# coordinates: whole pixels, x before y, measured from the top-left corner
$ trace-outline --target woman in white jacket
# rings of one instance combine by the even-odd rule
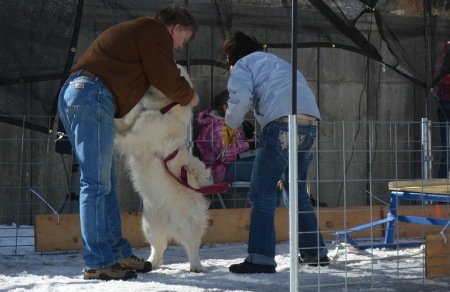
[[[225,120],[226,126],[230,132],[239,127],[244,119],[246,113],[251,110],[262,129],[256,151],[249,194],[249,199],[251,203],[250,228],[248,246],[248,255],[244,262],[229,266],[230,272],[239,274],[258,273],[276,273],[275,250],[276,242],[274,220],[275,209],[277,205],[277,185],[281,175],[286,178],[289,164],[288,155],[288,117],[292,112],[292,86],[291,81],[292,65],[271,53],[263,52],[263,45],[254,38],[238,30],[223,42],[220,51],[220,55],[230,72],[228,84],[229,97]],[[313,158],[311,150],[316,134],[317,121],[321,118],[315,97],[302,74],[297,70],[297,95],[298,149],[298,190],[300,263],[306,263],[312,266],[325,266],[329,264],[328,253],[318,226],[317,220],[306,186],[308,168]]]

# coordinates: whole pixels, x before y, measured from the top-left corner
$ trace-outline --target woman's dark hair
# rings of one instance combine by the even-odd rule
[[[155,16],[156,19],[162,23],[167,26],[174,25],[178,24],[183,26],[188,29],[192,30],[192,35],[190,39],[191,40],[195,39],[195,35],[198,30],[198,25],[195,20],[193,16],[188,9],[184,6],[180,4],[175,4],[165,8],[158,12]]]
[[[227,71],[231,69],[239,59],[253,52],[263,50],[263,45],[257,41],[256,37],[252,37],[241,31],[236,31],[233,35],[224,40],[219,51],[219,58],[225,63]]]
[[[220,116],[224,117],[225,115],[225,110],[223,109],[223,105],[227,104],[227,102],[229,98],[229,94],[228,90],[223,90],[223,91],[215,96],[214,97],[213,103],[213,107]]]

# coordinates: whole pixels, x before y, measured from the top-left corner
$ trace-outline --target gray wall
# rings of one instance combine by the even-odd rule
[[[369,144],[366,139],[372,135],[370,127],[360,124],[369,121],[406,122],[418,122],[423,116],[435,121],[436,103],[431,99],[426,99],[426,91],[389,69],[384,70],[377,62],[352,52],[328,48],[298,49],[298,67],[304,75],[317,97],[323,120],[315,148],[316,158],[311,168],[311,192],[330,206],[343,205],[343,195],[347,205],[367,205],[367,197],[363,195],[373,180],[380,179],[379,183],[374,183],[371,190],[387,200],[387,181],[397,178],[419,178],[421,171],[417,164],[391,172],[391,153],[377,153],[375,169],[370,169],[368,162]],[[54,152],[54,135],[47,135],[0,123],[0,170],[2,175],[0,179],[0,224],[11,223],[31,224],[35,214],[52,213],[51,206],[58,212],[72,183],[77,192],[79,172],[71,176],[72,158],[66,154],[62,156]],[[239,29],[254,35],[263,43],[290,42],[290,8],[233,5],[229,14],[234,16],[227,26],[232,30]],[[213,6],[193,2],[191,6],[200,24],[200,30],[196,39],[189,47],[191,59],[215,59],[221,34]],[[202,99],[195,112],[210,107],[212,96],[226,87],[227,75],[223,69],[203,65],[190,67],[191,78]],[[107,13],[101,14],[94,9],[86,9],[78,45],[77,56],[102,31],[106,28],[111,20]],[[407,38],[407,50],[420,57],[424,52],[413,52],[423,47],[424,35],[420,30],[423,20],[421,16],[393,16],[392,20],[402,27],[402,36]],[[119,187],[117,191],[123,211],[140,210],[140,201],[128,179],[122,158],[118,156]],[[432,20],[439,22],[430,43],[433,59],[450,29],[450,21],[436,18]],[[301,8],[299,14],[306,28],[317,26],[317,11]],[[417,140],[420,136],[419,130],[415,129],[395,133],[402,140]],[[358,136],[353,128],[343,132],[336,122],[359,122]],[[153,14],[151,8],[146,6],[149,1],[136,1],[137,11]],[[290,61],[290,49],[269,49],[270,51]],[[389,141],[393,132],[389,130],[379,130],[377,138],[381,141]],[[345,157],[348,161],[352,151],[352,162],[346,170],[342,167],[343,147],[349,151]],[[369,31],[369,26],[363,21],[364,33],[373,35],[373,43],[379,43],[375,31]],[[410,144],[411,152],[408,159],[416,160],[420,153],[413,152],[421,145]],[[341,134],[348,146],[336,145],[333,137]],[[76,202],[66,208],[62,212],[78,211]],[[433,131],[433,144],[439,145],[437,131]],[[86,5],[95,8],[97,1],[86,1]],[[176,54],[180,60],[186,56],[186,51]],[[39,199],[30,189],[41,195],[48,204]],[[344,179],[349,181],[341,191]]]

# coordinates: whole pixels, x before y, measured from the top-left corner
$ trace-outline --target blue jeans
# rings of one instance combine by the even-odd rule
[[[116,176],[113,158],[113,150],[115,134],[114,118],[115,104],[112,94],[99,79],[81,75],[77,73],[70,76],[60,91],[58,103],[58,112],[80,166],[80,224],[83,243],[83,258],[88,268],[100,268],[110,266],[121,259],[132,255],[130,243],[122,237],[120,213],[116,192]]]
[[[274,216],[277,203],[277,183],[282,176],[287,174],[289,164],[288,123],[272,121],[263,128],[257,147],[249,194],[249,199],[252,206],[250,218],[250,226],[247,261],[257,264],[276,265],[275,258],[276,237],[275,233]],[[313,158],[310,150],[314,142],[316,134],[316,126],[298,124],[298,163],[299,167],[298,178],[299,182],[298,189],[299,219],[299,241],[300,253],[305,261],[315,261],[328,253],[318,226],[317,219],[309,196],[306,189],[306,181],[308,168]]]
[[[229,164],[225,173],[224,177],[224,181],[241,181],[250,182],[255,158],[255,156],[250,156],[252,157],[248,157],[241,159],[239,159]],[[277,202],[276,204],[278,207],[284,194],[284,188],[277,188]]]

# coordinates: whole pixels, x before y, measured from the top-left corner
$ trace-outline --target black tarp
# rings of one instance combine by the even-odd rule
[[[81,16],[83,1],[67,0],[63,1],[1,1],[0,34],[0,116],[1,121],[22,126],[22,116],[30,117],[27,121],[26,127],[46,133],[51,123],[41,118],[47,116],[51,118],[55,113],[55,99],[62,79],[67,66],[71,64],[74,52],[71,48],[75,46],[77,40],[79,23]],[[33,121],[33,117],[41,117]]]
[[[123,0],[101,1],[64,0],[14,1],[1,1],[0,20],[0,121],[23,126],[23,116],[30,117],[26,122],[25,127],[46,133],[53,124],[53,119],[56,114],[56,100],[60,86],[80,48],[80,41],[89,42],[104,29],[121,21],[143,15],[151,15],[173,1],[127,1]],[[435,30],[436,22],[426,21],[432,16],[416,17],[427,13],[427,6],[432,0],[410,0],[411,7],[416,7],[416,14],[412,20],[405,16],[405,22],[414,22],[417,28],[405,34],[404,29],[398,22],[397,1],[355,0],[300,0],[299,9],[309,9],[315,13],[299,13],[298,47],[320,47],[334,49],[343,49],[367,56],[389,67],[418,86],[426,87],[435,83],[428,78],[432,69],[430,65],[436,53],[432,48],[441,47],[441,40],[430,49],[427,45],[426,29],[429,25],[430,38]],[[235,14],[240,8],[232,1],[186,1],[197,11],[202,11],[199,19],[200,29],[208,33],[196,36],[201,40],[195,43],[211,43],[211,48],[197,47],[182,54],[179,59],[183,63],[220,65],[217,61],[217,49],[224,36],[234,30],[249,30],[249,23],[257,23],[257,30],[265,29],[261,24],[275,17],[272,13],[283,13],[290,16],[290,7],[288,1],[281,1],[285,7],[267,8],[262,12],[261,7],[255,6],[254,15]],[[290,37],[288,33],[284,36],[280,35],[275,39],[259,39],[268,44],[268,48],[290,48]],[[266,23],[266,29],[275,30],[278,24]],[[309,16],[317,19],[305,26],[305,21]],[[81,35],[82,26],[93,29]],[[422,41],[410,42],[418,36]],[[290,19],[286,18],[286,25],[290,24]],[[371,33],[377,31],[377,38]],[[259,1],[266,4],[272,1]],[[49,116],[49,120],[41,119]]]

